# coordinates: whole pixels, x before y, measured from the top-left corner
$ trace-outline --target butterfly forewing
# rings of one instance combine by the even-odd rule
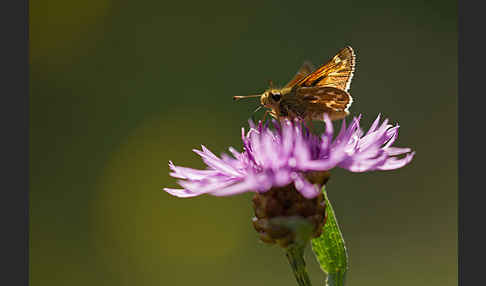
[[[291,80],[286,84],[284,88],[292,87],[301,80],[311,73],[314,69],[313,65],[309,62],[308,61],[304,62],[292,80]]]
[[[348,91],[354,72],[355,62],[355,54],[353,50],[349,45],[343,49],[327,63],[296,83],[295,86],[300,87],[326,86],[333,87],[346,91]]]

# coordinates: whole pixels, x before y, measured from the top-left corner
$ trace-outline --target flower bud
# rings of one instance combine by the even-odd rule
[[[256,193],[253,198],[253,204],[255,216],[252,220],[254,228],[258,233],[261,240],[266,243],[273,244],[277,244],[285,248],[295,242],[296,234],[294,230],[281,224],[274,223],[274,218],[294,218],[296,217],[303,218],[309,222],[312,227],[312,231],[311,238],[318,237],[322,234],[322,230],[325,223],[325,203],[323,195],[321,194],[314,198],[308,199],[302,196],[295,188],[293,184],[282,187],[275,187],[264,193]],[[329,177],[329,172],[310,172],[306,174],[306,178],[311,182],[321,186],[326,183]]]

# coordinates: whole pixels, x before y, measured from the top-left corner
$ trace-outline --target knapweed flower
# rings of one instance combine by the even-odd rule
[[[348,128],[344,119],[339,134],[334,138],[333,126],[329,117],[324,115],[325,131],[322,135],[314,135],[301,122],[287,120],[280,122],[273,121],[273,129],[261,122],[256,125],[250,120],[248,133],[242,128],[243,151],[239,152],[230,146],[229,150],[232,155],[223,154],[219,158],[203,145],[201,150],[194,150],[203,160],[208,167],[205,171],[176,166],[170,161],[171,176],[181,179],[178,182],[184,189],[163,188],[169,194],[179,197],[190,197],[206,194],[217,196],[227,196],[247,192],[254,192],[253,205],[255,212],[253,224],[262,241],[269,243],[277,243],[284,247],[294,242],[295,234],[290,229],[272,223],[274,217],[304,217],[313,227],[312,237],[319,237],[325,222],[325,203],[320,189],[329,178],[329,170],[338,167],[354,172],[362,172],[378,170],[390,170],[403,167],[411,161],[414,155],[410,148],[391,147],[398,135],[398,126],[391,126],[386,118],[380,125],[380,114],[365,134],[360,127],[361,116],[353,118]]]
[[[248,132],[242,129],[242,137],[244,150],[240,153],[232,147],[228,148],[233,157],[223,153],[219,158],[203,145],[201,150],[194,150],[202,159],[208,167],[205,171],[177,166],[170,162],[171,176],[180,179],[178,183],[183,189],[163,188],[169,194],[179,197],[190,197],[206,194],[218,196],[228,196],[251,191],[259,193],[264,193],[275,187],[282,187],[292,184],[301,195],[308,199],[316,198],[320,193],[320,189],[312,180],[337,166],[353,172],[362,172],[378,170],[390,170],[403,167],[411,161],[414,155],[410,148],[391,147],[398,135],[398,125],[394,126],[390,125],[387,118],[380,124],[380,114],[365,135],[359,125],[361,116],[353,118],[352,122],[348,128],[344,119],[338,135],[333,139],[333,126],[329,118],[325,115],[325,132],[320,136],[312,133],[299,122],[283,121],[279,124],[274,121],[274,130],[260,122],[256,125],[250,121],[250,128]]]

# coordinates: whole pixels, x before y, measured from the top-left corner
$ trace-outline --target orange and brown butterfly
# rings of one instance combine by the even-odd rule
[[[327,113],[332,120],[341,119],[349,114],[348,110],[354,100],[348,92],[355,68],[356,57],[352,48],[348,46],[339,52],[328,62],[314,71],[310,62],[305,62],[298,71],[292,80],[282,88],[274,88],[270,82],[270,88],[263,93],[258,95],[242,96],[235,96],[234,99],[254,97],[259,97],[262,106],[268,108],[265,114],[270,113],[273,117],[278,119],[282,118],[297,119],[308,121],[315,120],[323,120],[323,114]]]

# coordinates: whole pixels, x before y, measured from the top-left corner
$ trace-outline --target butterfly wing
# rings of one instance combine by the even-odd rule
[[[284,87],[285,88],[292,87],[308,75],[311,74],[314,69],[313,65],[309,61],[305,61],[300,68],[293,78],[293,79],[288,82]]]
[[[356,58],[354,51],[350,46],[347,46],[336,55],[327,63],[303,78],[296,83],[295,86],[302,87],[310,87],[321,86],[334,87],[345,91],[349,90],[350,83],[354,74]]]
[[[296,116],[303,119],[321,120],[324,113],[328,114],[332,120],[340,119],[343,118],[349,114],[348,108],[349,108],[353,100],[349,93],[341,89],[329,86],[318,87],[303,87],[296,90],[296,96],[292,97],[283,98],[281,103],[280,110],[285,111],[292,117]]]

